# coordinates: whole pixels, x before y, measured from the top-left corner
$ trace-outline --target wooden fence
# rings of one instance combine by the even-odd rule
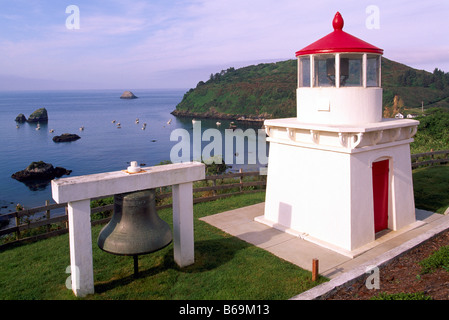
[[[449,150],[445,150],[441,151],[434,151],[423,153],[415,154],[411,155],[412,168],[414,169],[422,166],[437,165],[445,164],[449,163]]]
[[[15,219],[15,226],[0,230],[0,249],[20,242],[40,240],[68,232],[67,203],[55,204],[49,204],[48,199],[44,206],[21,210],[2,215],[3,218],[11,219]],[[194,196],[193,203],[210,201],[239,194],[258,192],[266,188],[266,176],[260,175],[259,171],[249,172],[244,172],[241,170],[237,173],[231,173],[207,176],[204,180],[194,183],[193,194]],[[113,210],[113,204],[107,204],[91,208],[91,216],[101,213],[103,217],[92,219],[92,225],[103,224],[110,220],[110,215]],[[157,209],[162,209],[171,207],[171,187],[157,188],[156,204],[157,202]],[[92,199],[92,202],[110,197],[112,196]],[[52,215],[52,211],[57,213]]]
[[[2,215],[3,218],[15,219],[15,226],[0,230],[0,248],[19,242],[27,240],[32,241],[50,237],[68,232],[67,221],[67,204],[50,204],[46,200],[46,205],[39,207],[17,211]],[[210,201],[239,194],[257,192],[266,187],[266,176],[260,175],[259,171],[251,172],[244,172],[240,170],[240,172],[208,176],[203,180],[194,184],[194,203]],[[422,166],[428,166],[449,163],[449,150],[415,154],[411,156],[412,169]],[[171,189],[167,187],[157,189],[157,209],[161,209],[171,207]],[[101,206],[95,207],[90,210],[92,215],[102,212],[112,212],[113,208],[113,203]],[[110,217],[92,220],[92,225],[103,224],[109,221]],[[65,212],[56,216],[51,216],[51,210],[57,210]],[[32,218],[37,214],[41,214],[38,219]]]

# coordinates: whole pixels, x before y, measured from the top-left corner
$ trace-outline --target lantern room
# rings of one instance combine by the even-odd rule
[[[344,20],[338,11],[332,23],[335,31],[295,53],[298,60],[297,115],[302,121],[314,123],[333,124],[363,123],[376,122],[382,119],[381,61],[382,50],[343,31]]]

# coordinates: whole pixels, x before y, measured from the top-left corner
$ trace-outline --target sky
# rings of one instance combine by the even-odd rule
[[[436,68],[449,73],[449,0],[408,1],[402,0],[316,0],[312,1],[294,0],[90,0],[0,0],[0,90],[41,89],[124,89],[194,88],[199,81],[206,81],[211,74],[232,67],[237,68],[254,64],[295,59],[295,52],[333,31],[332,20],[338,10],[345,21],[343,30],[384,50],[384,56],[412,67],[432,72]]]

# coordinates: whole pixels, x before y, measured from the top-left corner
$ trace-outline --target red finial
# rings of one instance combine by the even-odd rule
[[[342,29],[344,25],[344,21],[340,13],[338,12],[337,12],[334,17],[333,22],[333,26],[334,30],[342,30]]]

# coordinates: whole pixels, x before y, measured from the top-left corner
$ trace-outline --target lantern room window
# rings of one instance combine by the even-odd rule
[[[298,59],[298,87],[310,87],[310,56],[303,56]]]
[[[298,57],[298,87],[380,87],[380,70],[381,56],[376,54],[356,53],[337,53],[335,54],[315,54]]]
[[[340,54],[340,87],[348,87],[361,86],[363,85],[362,62],[363,55],[359,54]]]
[[[380,70],[381,56],[379,55],[367,55],[366,80],[366,86],[369,87],[376,87],[380,86]]]
[[[314,55],[314,87],[335,87],[335,55]]]

